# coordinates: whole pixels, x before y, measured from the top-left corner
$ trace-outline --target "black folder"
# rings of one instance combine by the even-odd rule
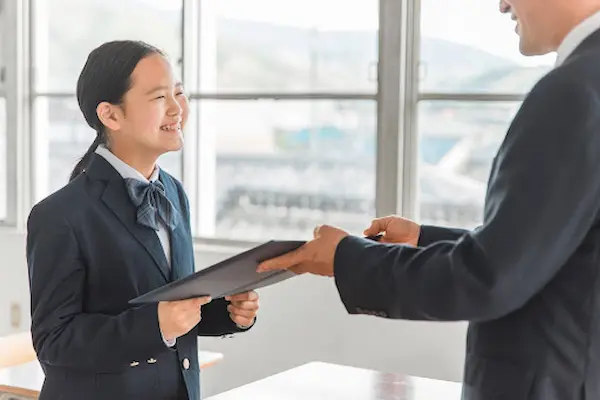
[[[292,272],[284,270],[278,270],[259,273],[255,270],[262,261],[285,254],[302,246],[306,241],[269,241],[195,273],[189,276],[173,282],[130,300],[129,304],[139,304],[181,300],[204,296],[210,296],[215,299],[268,286],[290,278],[296,275]]]

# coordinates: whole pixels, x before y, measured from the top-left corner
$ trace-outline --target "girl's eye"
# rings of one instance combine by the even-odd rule
[[[166,97],[164,96],[160,96],[156,97],[156,99],[163,99]]]

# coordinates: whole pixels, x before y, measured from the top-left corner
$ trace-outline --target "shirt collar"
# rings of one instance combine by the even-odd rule
[[[99,145],[95,151],[95,153],[103,157],[108,163],[112,165],[115,170],[125,179],[130,178],[139,180],[147,183],[154,182],[158,179],[160,170],[157,164],[149,180],[142,174],[138,171],[120,159],[115,155],[104,145]]]
[[[556,66],[560,66],[575,50],[586,38],[596,31],[600,29],[600,11],[587,18],[569,32],[560,45],[557,51],[557,55]]]

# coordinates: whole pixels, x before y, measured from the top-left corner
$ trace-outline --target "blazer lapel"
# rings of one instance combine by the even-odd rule
[[[182,225],[182,221],[181,220],[171,235],[171,256],[172,260],[171,267],[171,279],[174,281],[190,275],[193,271],[193,267],[189,266],[189,252],[193,251],[190,243],[188,246],[189,240],[185,234],[185,229]]]
[[[86,173],[92,178],[107,180],[107,185],[105,190],[101,197],[102,200],[126,228],[139,242],[147,251],[150,255],[166,280],[168,281],[170,273],[166,257],[156,232],[150,228],[141,225],[137,223],[137,212],[127,193],[126,189],[121,176],[118,173],[109,163],[100,156],[95,155]]]
[[[194,272],[193,259],[193,245],[190,234],[187,229],[187,221],[188,215],[183,209],[180,199],[178,188],[170,177],[161,171],[160,179],[165,187],[166,195],[177,210],[180,218],[176,227],[171,233],[171,279],[174,281],[188,276]]]

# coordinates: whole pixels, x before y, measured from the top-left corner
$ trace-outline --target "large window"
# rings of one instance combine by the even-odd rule
[[[359,234],[375,213],[375,169],[377,118],[378,0],[319,0],[291,1],[263,0],[201,0],[200,4],[199,79],[192,95],[196,115],[197,159],[201,160],[194,169],[198,183],[196,202],[196,234],[200,236],[257,241],[272,238],[307,238],[317,223],[332,223]]]
[[[101,43],[115,39],[141,39],[167,50],[182,77],[190,99],[191,113],[185,132],[185,150],[164,156],[159,164],[184,182],[190,201],[194,235],[206,239],[234,239],[257,241],[274,238],[307,238],[316,224],[331,223],[359,235],[373,216],[394,213],[404,214],[425,223],[471,227],[481,223],[484,198],[491,161],[501,143],[511,121],[530,88],[554,64],[554,56],[527,58],[520,55],[513,21],[498,12],[498,2],[427,0],[315,0],[293,1],[267,0],[122,0],[117,7],[103,0],[32,0],[33,78],[31,83],[33,106],[32,142],[35,183],[32,194],[36,201],[66,184],[70,171],[95,137],[78,110],[74,90],[77,78],[89,52]]]
[[[514,22],[499,13],[497,3],[478,0],[463,0],[452,2],[444,0],[421,0],[421,36],[420,41],[418,125],[419,161],[418,220],[424,223],[468,227],[481,223],[485,191],[491,162],[523,97],[538,79],[549,70],[554,62],[554,57],[524,58],[518,51],[518,37],[514,31]]]
[[[34,10],[33,24],[35,77],[33,84],[34,97],[35,167],[36,185],[33,193],[38,200],[67,184],[70,171],[94,139],[95,133],[85,122],[77,105],[75,94],[76,81],[90,51],[104,42],[119,39],[143,40],[168,52],[179,73],[182,55],[182,1],[138,0],[121,0],[118,5],[102,0],[33,0]],[[161,159],[161,166],[180,179],[181,175],[181,153],[172,153]]]

